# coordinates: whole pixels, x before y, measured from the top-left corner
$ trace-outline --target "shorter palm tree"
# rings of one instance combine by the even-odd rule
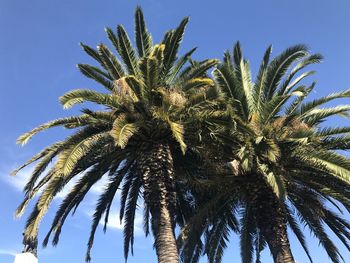
[[[94,103],[104,108],[83,109],[81,115],[57,119],[44,124],[19,137],[18,143],[24,144],[40,131],[59,126],[74,130],[73,134],[65,139],[49,146],[40,152],[14,172],[15,173],[34,162],[38,162],[25,188],[25,198],[17,210],[17,216],[22,215],[28,203],[41,190],[41,194],[28,219],[25,229],[25,243],[37,239],[39,225],[54,197],[74,178],[78,178],[74,186],[64,199],[56,214],[49,232],[44,240],[45,247],[53,234],[53,245],[58,243],[62,227],[69,213],[76,210],[93,185],[106,175],[110,181],[96,204],[88,246],[86,260],[90,262],[90,251],[93,245],[95,232],[103,215],[106,229],[111,207],[117,190],[121,188],[120,220],[124,220],[124,251],[126,260],[134,241],[134,222],[138,199],[141,193],[144,200],[145,228],[146,236],[149,231],[149,221],[155,240],[155,246],[159,262],[178,263],[178,254],[174,233],[177,205],[176,186],[177,180],[174,159],[181,159],[188,146],[185,142],[185,127],[195,120],[195,115],[190,114],[195,109],[199,109],[215,97],[215,88],[212,80],[205,77],[205,72],[216,64],[217,60],[187,63],[195,48],[178,59],[178,50],[189,18],[183,19],[177,28],[166,33],[163,41],[157,45],[153,45],[152,38],[146,27],[141,9],[137,7],[135,15],[135,25],[137,52],[133,47],[123,26],[117,26],[117,35],[110,29],[106,29],[108,37],[118,53],[119,57],[115,56],[105,44],[99,44],[97,51],[82,43],[83,50],[102,66],[99,67],[79,63],[78,67],[83,74],[101,84],[109,92],[105,93],[85,89],[73,90],[60,97],[61,104],[67,109],[77,104],[88,102]],[[52,167],[48,168],[50,161],[54,161]]]
[[[295,262],[290,247],[287,231],[288,226],[300,242],[311,262],[312,258],[307,247],[301,225],[308,227],[324,248],[333,262],[340,262],[341,255],[327,233],[325,226],[329,228],[350,251],[350,223],[341,215],[344,209],[350,211],[350,160],[341,152],[350,149],[350,126],[336,127],[321,125],[330,117],[336,115],[348,117],[350,105],[344,105],[321,108],[321,106],[335,99],[350,97],[350,89],[306,102],[306,98],[315,87],[315,83],[308,85],[301,84],[304,79],[315,71],[307,71],[298,75],[307,65],[320,62],[322,58],[319,54],[310,55],[305,45],[297,45],[289,48],[270,61],[271,47],[267,49],[255,82],[252,81],[248,62],[243,57],[239,42],[233,48],[233,54],[225,53],[224,60],[214,72],[215,80],[225,99],[226,111],[230,113],[231,119],[229,123],[218,123],[216,130],[212,130],[217,142],[221,142],[221,151],[214,151],[212,155],[218,157],[205,160],[214,166],[203,186],[206,191],[201,194],[196,191],[199,211],[183,230],[179,240],[181,245],[183,262],[197,262],[199,253],[207,253],[210,262],[220,262],[231,231],[237,232],[240,236],[242,262],[249,263],[253,261],[255,251],[256,262],[260,262],[260,253],[267,244],[276,263]],[[205,244],[199,239],[205,235]],[[338,210],[340,214],[334,212],[331,208]],[[215,146],[207,149],[216,150]],[[224,165],[229,158],[229,165]]]

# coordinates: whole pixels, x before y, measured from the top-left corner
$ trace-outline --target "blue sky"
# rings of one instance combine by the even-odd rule
[[[78,44],[81,41],[94,47],[101,42],[107,42],[104,30],[106,26],[114,28],[118,24],[124,24],[131,36],[133,29],[133,15],[136,5],[142,5],[148,25],[156,41],[161,41],[164,31],[177,25],[181,18],[190,14],[191,19],[182,47],[184,52],[195,46],[199,46],[194,58],[221,57],[224,51],[231,48],[235,41],[240,40],[245,54],[250,60],[254,71],[258,64],[266,47],[270,44],[274,44],[274,54],[293,44],[302,43],[309,45],[312,51],[322,53],[325,57],[325,62],[314,67],[318,72],[313,78],[319,81],[314,96],[319,96],[350,87],[350,2],[346,0],[329,1],[323,0],[295,0],[291,1],[271,0],[218,0],[214,1],[198,0],[179,0],[175,1],[163,0],[128,1],[106,0],[33,0],[29,1],[9,0],[0,0],[0,110],[1,114],[0,145],[0,263],[13,263],[13,254],[21,250],[21,234],[26,218],[14,220],[13,214],[22,197],[21,189],[31,169],[25,170],[14,179],[9,176],[9,172],[47,144],[67,135],[65,131],[53,130],[36,137],[24,149],[14,144],[20,134],[45,121],[59,117],[74,114],[76,110],[64,111],[58,103],[58,97],[67,91],[76,88],[94,88],[101,90],[97,85],[80,74],[74,65],[91,61],[81,50]],[[68,220],[57,248],[39,249],[40,263],[73,262],[83,262],[90,225],[90,216],[96,198],[103,187],[102,183],[95,187],[75,216]],[[99,229],[92,254],[93,262],[123,262],[122,236],[121,227],[117,219],[117,200],[109,228],[106,235]],[[140,228],[141,219],[137,218],[137,226],[135,246],[135,256],[130,258],[129,262],[156,262],[151,238],[145,239]],[[317,262],[326,263],[330,261],[314,239],[307,232],[311,252]],[[223,262],[239,261],[239,250],[236,237],[232,236],[232,241],[225,255]],[[299,263],[307,262],[307,258],[292,237],[292,246],[295,250],[295,256]],[[49,212],[42,225],[41,239],[51,222],[53,213]],[[339,244],[347,263],[350,263],[350,254]],[[272,262],[266,250],[263,260],[264,263]],[[62,197],[58,197],[51,207],[54,211]],[[341,103],[350,103],[348,99]]]

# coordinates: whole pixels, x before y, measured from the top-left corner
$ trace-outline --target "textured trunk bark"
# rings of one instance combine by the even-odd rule
[[[174,230],[175,224],[174,214],[176,203],[176,196],[174,182],[173,160],[171,154],[169,146],[164,143],[156,143],[143,150],[138,161],[143,182],[144,192],[144,199],[150,210],[151,215],[152,229],[155,239],[155,246],[159,263],[178,263],[179,259]]]
[[[257,224],[269,247],[275,263],[295,263],[290,247],[287,231],[287,218],[283,207],[280,200],[276,196],[273,191],[264,180],[258,180],[255,183],[254,191],[250,195],[250,201],[255,212],[256,216]]]
[[[287,233],[287,229],[285,220],[278,216],[277,213],[271,213],[271,217],[277,216],[276,220],[270,220],[271,224],[268,228],[262,231],[266,241],[268,245],[272,255],[275,263],[295,263],[290,247],[290,245]]]

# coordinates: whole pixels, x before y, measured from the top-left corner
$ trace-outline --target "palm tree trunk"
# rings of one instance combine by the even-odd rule
[[[155,245],[159,263],[178,263],[179,259],[174,230],[175,226],[175,218],[174,214],[176,203],[176,196],[174,182],[173,160],[171,154],[169,146],[165,143],[158,143],[148,146],[146,150],[142,150],[138,160],[143,182],[144,192],[144,199],[150,210],[151,216],[152,228],[155,239]]]
[[[280,208],[277,208],[277,212],[274,208],[270,208],[266,211],[270,210],[269,217],[262,217],[258,222],[263,235],[268,245],[272,255],[275,263],[295,263],[290,247],[290,245],[287,233],[287,227],[285,218],[282,214]]]
[[[259,180],[255,182],[254,191],[250,195],[250,201],[255,212],[257,224],[269,247],[275,263],[295,263],[290,247],[287,231],[287,219],[285,211],[280,200],[276,196],[273,191],[264,180]]]

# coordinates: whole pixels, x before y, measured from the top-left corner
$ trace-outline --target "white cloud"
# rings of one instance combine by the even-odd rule
[[[103,176],[96,184],[91,187],[90,192],[91,196],[85,201],[85,205],[82,206],[80,211],[87,216],[92,217],[93,213],[93,208],[96,204],[96,198],[101,194],[102,194],[105,188],[108,183],[108,176]],[[28,166],[22,170],[15,176],[11,176],[9,171],[2,173],[6,176],[1,178],[9,185],[12,186],[15,190],[19,191],[23,191],[23,189],[31,175],[32,174],[33,166]],[[124,222],[121,223],[119,217],[119,209],[120,191],[117,191],[115,198],[115,203],[118,203],[118,205],[113,205],[111,212],[109,216],[108,228],[119,231],[123,230]],[[136,236],[143,232],[142,228],[143,218],[142,213],[143,207],[142,203],[138,202],[138,209],[135,215],[135,222],[134,229]],[[77,176],[77,177],[71,180],[55,197],[56,200],[63,199],[72,189],[81,176]],[[0,254],[11,253],[15,253],[14,251],[0,250]],[[104,216],[100,223],[100,224],[104,226]]]
[[[109,215],[108,223],[107,225],[107,229],[117,230],[118,231],[122,231],[124,226],[124,222],[120,222],[119,211],[119,207],[115,206],[113,206]],[[143,221],[143,217],[139,208],[136,212],[135,216],[134,225],[134,231],[135,235],[141,235],[143,232],[143,225],[142,227]],[[94,214],[94,210],[90,208],[90,209],[85,211],[86,215],[91,218]],[[103,215],[100,222],[98,223],[102,226],[104,226],[104,215]]]
[[[109,215],[109,218],[107,226],[108,227],[112,229],[119,230],[123,230],[124,224],[124,220],[122,223],[120,222],[119,213],[114,212]],[[134,228],[135,235],[136,234],[142,234],[142,223],[143,219],[141,214],[138,210],[135,215]],[[104,225],[104,221],[100,221],[100,225]]]
[[[14,168],[3,170],[1,172],[1,179],[10,186],[17,191],[23,191],[25,186],[32,174],[34,167],[32,164],[17,173],[14,177],[10,175]],[[71,190],[74,186],[75,183],[79,180],[80,176],[78,175],[67,184],[55,197],[59,199],[63,199]],[[90,190],[91,193],[98,195],[102,193],[106,184],[108,183],[108,179],[105,175],[101,180],[94,185]],[[48,166],[47,170],[50,170],[51,165]]]
[[[10,249],[9,250],[7,249],[0,249],[0,254],[3,255],[7,255],[14,256],[19,253],[19,252],[13,249],[14,250]]]
[[[22,191],[27,182],[31,175],[32,169],[30,168],[25,168],[16,175],[11,177],[10,172],[3,172],[3,180],[8,184],[18,191]]]
[[[96,195],[99,195],[103,193],[105,188],[108,183],[108,176],[103,176],[99,181],[92,186],[90,191]]]

